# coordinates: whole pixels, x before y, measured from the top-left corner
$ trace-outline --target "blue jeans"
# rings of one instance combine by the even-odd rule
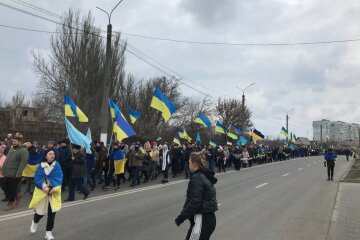
[[[210,169],[208,170],[215,171],[215,163],[213,159],[211,159],[210,161],[209,159],[208,165],[209,163],[208,167]]]
[[[135,184],[139,185],[140,183],[140,171],[141,167],[136,166],[132,168],[132,172],[133,176],[132,181],[132,185],[137,185]]]
[[[76,185],[79,191],[84,194],[84,195],[89,193],[82,183],[83,178],[80,177],[80,178],[71,179],[70,181],[69,190],[69,195],[68,200],[74,200],[75,198],[75,190],[74,192],[75,185]]]

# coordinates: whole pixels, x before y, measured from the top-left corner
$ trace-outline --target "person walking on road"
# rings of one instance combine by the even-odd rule
[[[75,145],[72,145],[72,150],[74,155],[72,158],[72,175],[69,187],[69,193],[68,197],[66,201],[74,201],[75,199],[75,186],[77,186],[77,188],[80,192],[84,194],[83,200],[84,198],[84,200],[88,197],[89,193],[90,192],[86,189],[85,189],[82,183],[83,177],[87,176],[86,162],[85,158],[85,154],[81,152],[81,146],[77,145],[73,144]]]
[[[54,239],[52,232],[54,225],[55,218],[55,214],[61,209],[61,187],[63,179],[63,175],[61,167],[59,163],[55,159],[55,154],[54,150],[46,150],[44,153],[44,159],[38,167],[35,173],[34,180],[35,188],[33,196],[29,206],[29,208],[34,208],[35,212],[30,229],[30,233],[36,233],[38,224],[41,218],[47,213],[47,221],[45,239],[50,240]]]
[[[192,176],[191,177],[188,185],[186,201],[182,210],[175,220],[176,225],[180,226],[187,218],[190,222],[190,226],[185,240],[209,240],[216,227],[216,218],[214,213],[218,210],[218,206],[216,198],[216,191],[214,185],[218,181],[214,176],[214,172],[206,170],[204,165],[205,159],[204,152],[194,152],[190,154],[189,164],[189,168]]]
[[[337,156],[331,147],[325,155],[324,159],[324,166],[327,167],[327,171],[328,179],[326,180],[331,181],[329,180],[333,181],[334,170],[335,164],[337,157]]]
[[[8,200],[8,202],[4,209],[6,211],[14,209],[20,202],[22,195],[18,191],[18,186],[20,182],[22,177],[22,173],[27,164],[29,154],[27,149],[22,146],[22,136],[15,136],[12,141],[12,145],[6,158],[3,168],[3,174],[5,178],[4,182],[2,187],[5,193],[5,195]]]

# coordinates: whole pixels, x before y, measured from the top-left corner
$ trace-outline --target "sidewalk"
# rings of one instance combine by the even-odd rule
[[[355,240],[360,239],[360,183],[340,182],[339,190],[336,201],[329,229],[327,240]],[[345,181],[348,178],[349,174],[344,177]],[[351,174],[351,171],[348,172]]]

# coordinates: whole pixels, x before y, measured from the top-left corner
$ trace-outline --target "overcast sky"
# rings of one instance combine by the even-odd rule
[[[241,97],[241,92],[236,86],[243,88],[252,83],[257,83],[246,91],[247,104],[253,113],[253,121],[256,128],[266,135],[277,137],[281,127],[285,125],[285,111],[294,108],[290,114],[289,129],[298,135],[312,138],[312,121],[323,119],[360,123],[359,93],[360,87],[360,42],[287,46],[237,46],[188,44],[153,40],[124,35],[129,44],[171,69],[188,78],[185,82],[215,98],[220,97]],[[155,37],[204,42],[254,43],[280,43],[311,42],[360,38],[360,1],[354,0],[233,0],[124,0],[114,12],[112,18],[113,29],[128,34],[137,34]],[[0,27],[0,93],[9,97],[19,88],[31,97],[39,80],[33,70],[31,52],[33,50],[48,52],[50,34],[27,32]],[[97,1],[87,0],[70,1],[40,0],[34,1],[22,0],[56,13],[61,14],[71,8],[75,10],[80,9],[84,14],[92,10],[96,26],[106,30],[107,18],[105,14],[96,9],[96,5],[109,11],[116,4],[116,0]],[[0,24],[50,31],[55,31],[56,25],[0,6]],[[127,52],[126,72],[133,74],[139,79],[162,75],[162,73]],[[55,20],[57,19],[24,6],[10,0],[1,0],[0,2],[21,8]],[[202,95],[184,86],[182,91],[186,95]]]

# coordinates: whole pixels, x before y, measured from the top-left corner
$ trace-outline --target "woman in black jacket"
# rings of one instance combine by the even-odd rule
[[[216,191],[213,185],[218,181],[214,176],[214,172],[205,169],[205,161],[204,152],[194,152],[190,154],[189,164],[189,168],[192,175],[189,182],[187,192],[187,197],[183,209],[180,214],[175,220],[175,222],[178,226],[187,219],[190,221],[190,227],[187,235],[186,240],[208,240],[215,229],[216,225],[216,218],[214,212],[218,210],[218,207],[216,197]]]

